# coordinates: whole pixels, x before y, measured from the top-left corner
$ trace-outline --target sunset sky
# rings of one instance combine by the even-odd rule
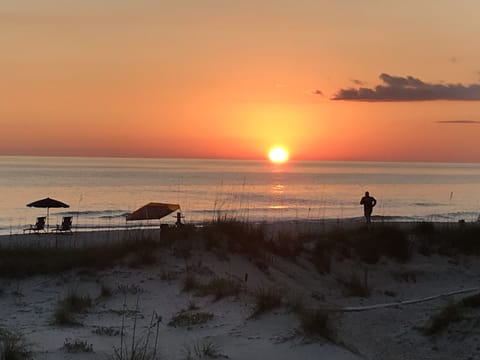
[[[284,145],[295,160],[356,160],[480,162],[480,115],[480,0],[408,0],[400,1],[362,0],[180,0],[174,1],[134,0],[2,0],[0,4],[0,155],[124,156],[265,159],[272,145]]]

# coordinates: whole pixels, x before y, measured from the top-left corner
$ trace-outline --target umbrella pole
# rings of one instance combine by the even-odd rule
[[[49,209],[47,206],[47,232],[49,232]]]

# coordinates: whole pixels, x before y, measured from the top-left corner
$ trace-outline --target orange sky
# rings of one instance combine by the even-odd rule
[[[0,42],[2,49],[0,60],[0,155],[146,156],[151,157],[215,157],[263,159],[272,145],[281,144],[289,148],[291,159],[479,162],[480,156],[480,48],[475,46],[480,29],[480,2],[475,0],[439,1],[379,1],[266,0],[260,1],[188,0],[176,1],[124,0],[84,1],[62,0],[4,0],[0,5]]]

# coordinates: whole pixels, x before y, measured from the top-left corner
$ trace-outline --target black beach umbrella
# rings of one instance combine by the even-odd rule
[[[31,203],[27,204],[27,207],[46,208],[47,210],[47,231],[49,226],[48,224],[49,210],[51,208],[69,208],[69,205],[58,200],[56,200],[48,197],[43,199],[35,201]]]

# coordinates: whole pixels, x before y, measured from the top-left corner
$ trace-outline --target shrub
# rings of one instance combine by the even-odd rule
[[[336,332],[332,324],[332,322],[328,313],[324,311],[316,309],[317,310],[305,310],[299,314],[300,326],[300,332],[305,336],[310,338],[314,338],[319,337],[332,341],[336,341]]]
[[[54,315],[53,323],[59,325],[78,325],[79,323],[75,321],[74,316],[75,313],[79,313],[92,306],[92,300],[88,295],[82,296],[77,295],[75,291],[70,291],[63,300],[60,301],[57,305]]]
[[[294,260],[300,255],[303,250],[303,240],[301,236],[296,236],[289,233],[282,233],[284,232],[278,234],[277,238],[273,240],[269,243],[269,250],[273,253],[287,259]]]
[[[333,241],[328,238],[321,237],[316,241],[312,256],[312,261],[316,268],[318,272],[322,274],[326,273],[330,273],[331,269],[331,265],[334,245]]]
[[[25,342],[23,336],[15,332],[0,328],[0,359],[9,360],[27,360],[31,359],[31,355],[32,353],[29,347]]]
[[[105,284],[101,284],[100,292],[99,297],[100,298],[108,298],[112,296],[113,292],[111,288],[107,285]]]
[[[182,311],[172,317],[172,318],[168,324],[169,326],[178,327],[183,327],[197,325],[205,323],[213,318],[213,314],[205,312],[192,312]]]
[[[65,348],[67,352],[71,353],[86,352],[93,352],[93,345],[88,343],[86,340],[84,341],[77,339],[75,339],[72,343],[72,340],[67,338],[64,342],[64,348]]]
[[[422,333],[428,336],[433,335],[442,331],[447,327],[453,322],[457,322],[463,319],[461,307],[457,304],[450,303],[441,312],[431,317],[429,324],[422,329]]]
[[[436,334],[442,331],[446,328],[453,322],[458,322],[464,319],[464,313],[470,308],[476,308],[480,307],[480,293],[478,293],[473,295],[467,296],[461,300],[455,303],[450,303],[437,314],[432,316],[429,320],[426,326],[424,326],[421,330],[423,334],[428,336]]]
[[[281,306],[282,304],[282,295],[280,291],[274,288],[266,288],[262,287],[256,289],[255,294],[255,305],[254,310],[252,316],[255,317],[270,311]]]
[[[205,340],[203,341],[198,341],[194,343],[192,347],[185,346],[183,350],[184,354],[184,359],[187,360],[210,359],[225,358],[229,358],[221,353],[221,348],[217,345],[210,341]]]
[[[213,295],[215,302],[225,297],[236,296],[240,293],[241,289],[241,285],[235,280],[218,277],[215,277],[206,284],[199,286],[199,294],[203,296],[209,295]]]
[[[0,276],[4,278],[14,278],[44,274],[49,274],[62,272],[72,270],[77,268],[92,269],[99,269],[113,266],[122,260],[126,255],[140,253],[148,251],[148,252],[161,245],[156,241],[141,238],[112,244],[105,244],[84,248],[9,248],[3,249],[0,253]]]
[[[345,279],[339,276],[336,280],[344,286],[344,295],[354,297],[370,297],[370,291],[367,284],[363,282],[354,274],[352,274],[349,279]]]
[[[192,273],[188,272],[183,281],[183,286],[182,291],[189,292],[187,291],[191,291],[200,287],[200,285],[196,278]]]

